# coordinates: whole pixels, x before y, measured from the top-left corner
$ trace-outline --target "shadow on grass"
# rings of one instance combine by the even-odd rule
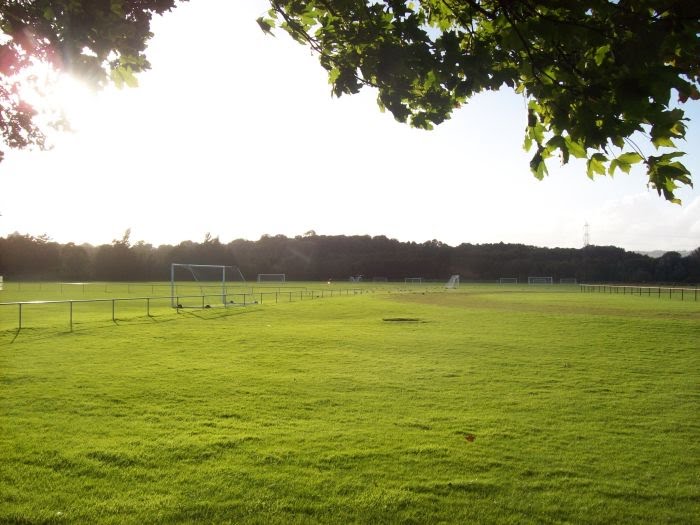
[[[11,328],[4,330],[0,330],[0,345],[13,343],[29,338],[33,340],[64,336],[78,336],[89,333],[95,330],[103,330],[110,327],[116,327],[125,328],[130,326],[149,325],[157,325],[176,322],[184,318],[195,318],[202,321],[209,321],[229,318],[260,311],[259,309],[245,308],[239,308],[213,309],[204,309],[181,311],[156,315],[139,315],[132,317],[86,321],[73,323],[72,330],[67,323],[65,327],[61,324],[30,327]],[[6,336],[8,343],[2,343]]]

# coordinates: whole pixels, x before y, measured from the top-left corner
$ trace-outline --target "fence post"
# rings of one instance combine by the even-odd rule
[[[147,312],[147,316],[150,317],[150,298],[146,298]]]
[[[21,330],[22,326],[22,303],[19,303],[19,323],[18,330]]]
[[[73,301],[69,301],[69,306],[70,316],[69,314],[70,322],[70,330],[72,333],[73,329]]]
[[[115,314],[115,299],[112,299],[112,320],[115,324],[116,323]]]

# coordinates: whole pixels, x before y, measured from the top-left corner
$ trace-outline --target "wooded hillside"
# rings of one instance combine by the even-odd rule
[[[258,273],[285,273],[288,280],[344,280],[359,275],[370,281],[377,278],[402,281],[407,277],[421,277],[425,280],[447,280],[451,274],[459,274],[463,280],[492,281],[504,277],[517,277],[522,283],[529,276],[552,276],[555,282],[562,278],[575,278],[580,281],[700,283],[700,247],[685,257],[674,251],[655,258],[611,246],[589,246],[581,249],[536,247],[519,244],[463,244],[453,247],[435,240],[422,243],[402,242],[382,236],[329,236],[310,234],[289,238],[283,235],[265,236],[256,241],[239,239],[225,244],[209,235],[201,242],[184,241],[177,245],[152,246],[141,241],[131,244],[128,231],[123,238],[101,246],[66,244],[59,244],[44,236],[36,237],[16,233],[0,239],[0,273],[5,279],[85,281],[90,280],[119,281],[169,281],[171,263],[238,265],[247,280],[255,280]]]

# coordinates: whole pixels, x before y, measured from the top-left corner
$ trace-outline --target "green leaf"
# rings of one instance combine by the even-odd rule
[[[595,174],[604,175],[606,174],[606,170],[604,164],[608,159],[603,154],[599,153],[594,153],[589,159],[587,163],[587,176],[591,179],[593,179]]]
[[[671,160],[677,158],[684,156],[685,156],[685,152],[673,152],[669,153],[663,154],[657,157],[653,157],[657,163],[666,163]]]
[[[267,18],[267,19],[260,16],[256,21],[264,33],[274,35],[271,30],[275,27],[275,21],[271,19]]]
[[[633,152],[628,152],[622,154],[615,159],[612,160],[609,167],[608,172],[611,176],[614,175],[616,168],[618,168],[625,173],[628,174],[630,173],[632,164],[638,163],[644,159],[639,153]]]
[[[649,185],[657,189],[659,195],[663,194],[664,198],[674,203],[680,203],[680,200],[676,198],[674,192],[680,183],[692,186],[691,175],[687,168],[679,162],[671,160],[685,154],[682,152],[675,152],[656,157],[650,156],[646,163],[647,165],[647,174],[649,178]]]
[[[564,137],[560,135],[554,135],[547,143],[547,150],[552,151],[555,149],[559,149],[562,155],[562,160],[563,164],[567,164],[569,161],[569,150],[566,141]]]
[[[638,153],[634,152],[627,152],[629,153],[624,153],[617,157],[617,160],[622,163],[630,165],[637,163],[643,160],[642,156]]]
[[[542,144],[544,137],[545,128],[544,125],[538,122],[531,130],[533,139],[538,143],[536,144]]]
[[[675,147],[675,144],[671,138],[663,136],[652,137],[652,142],[656,148],[665,147]]]
[[[129,87],[138,87],[138,80],[134,75],[131,67],[126,66],[118,66],[112,70],[110,75],[112,80],[118,88],[122,88],[125,84]]]
[[[611,47],[609,43],[605,45],[601,46],[597,49],[595,53],[594,58],[596,65],[600,66],[604,62],[606,57],[610,54]]]
[[[581,142],[575,141],[569,137],[565,137],[567,148],[570,154],[579,159],[587,157],[586,149]]]
[[[542,155],[543,151],[543,148],[539,148],[538,150],[532,158],[530,162],[530,168],[532,173],[538,180],[542,180],[548,173],[544,159]]]
[[[617,159],[613,159],[610,163],[608,170],[608,174],[611,176],[614,176],[614,171],[615,173],[616,168],[620,167],[624,172],[624,169],[620,163]],[[629,165],[624,165],[627,166],[629,170]]]
[[[611,138],[612,143],[619,148],[623,148],[624,146],[624,138],[620,136],[616,136]]]
[[[123,0],[111,0],[110,5],[110,9],[113,14],[119,17],[125,16],[124,15],[123,4]]]
[[[328,75],[328,79],[330,84],[335,84],[336,80],[339,78],[340,74],[340,69],[336,68],[334,68],[329,71]]]

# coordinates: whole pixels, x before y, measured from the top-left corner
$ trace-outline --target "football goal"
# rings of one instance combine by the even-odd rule
[[[528,283],[529,285],[540,284],[553,284],[553,278],[551,277],[547,277],[529,276],[528,279]]]
[[[286,274],[282,273],[262,273],[257,275],[257,282],[261,283],[264,282],[286,282]]]
[[[448,281],[445,285],[446,290],[447,289],[454,289],[459,288],[460,279],[460,275],[452,275]]]
[[[210,308],[214,306],[225,306],[245,303],[245,299],[240,300],[241,296],[245,297],[245,292],[242,288],[245,284],[245,280],[238,266],[171,263],[171,307],[176,308]]]
[[[421,284],[423,281],[422,277],[406,277],[405,279],[405,283],[408,284]]]
[[[560,278],[559,283],[562,284],[578,284],[577,279],[575,278]]]
[[[514,277],[502,277],[498,280],[499,284],[517,284],[518,282],[518,278]]]

